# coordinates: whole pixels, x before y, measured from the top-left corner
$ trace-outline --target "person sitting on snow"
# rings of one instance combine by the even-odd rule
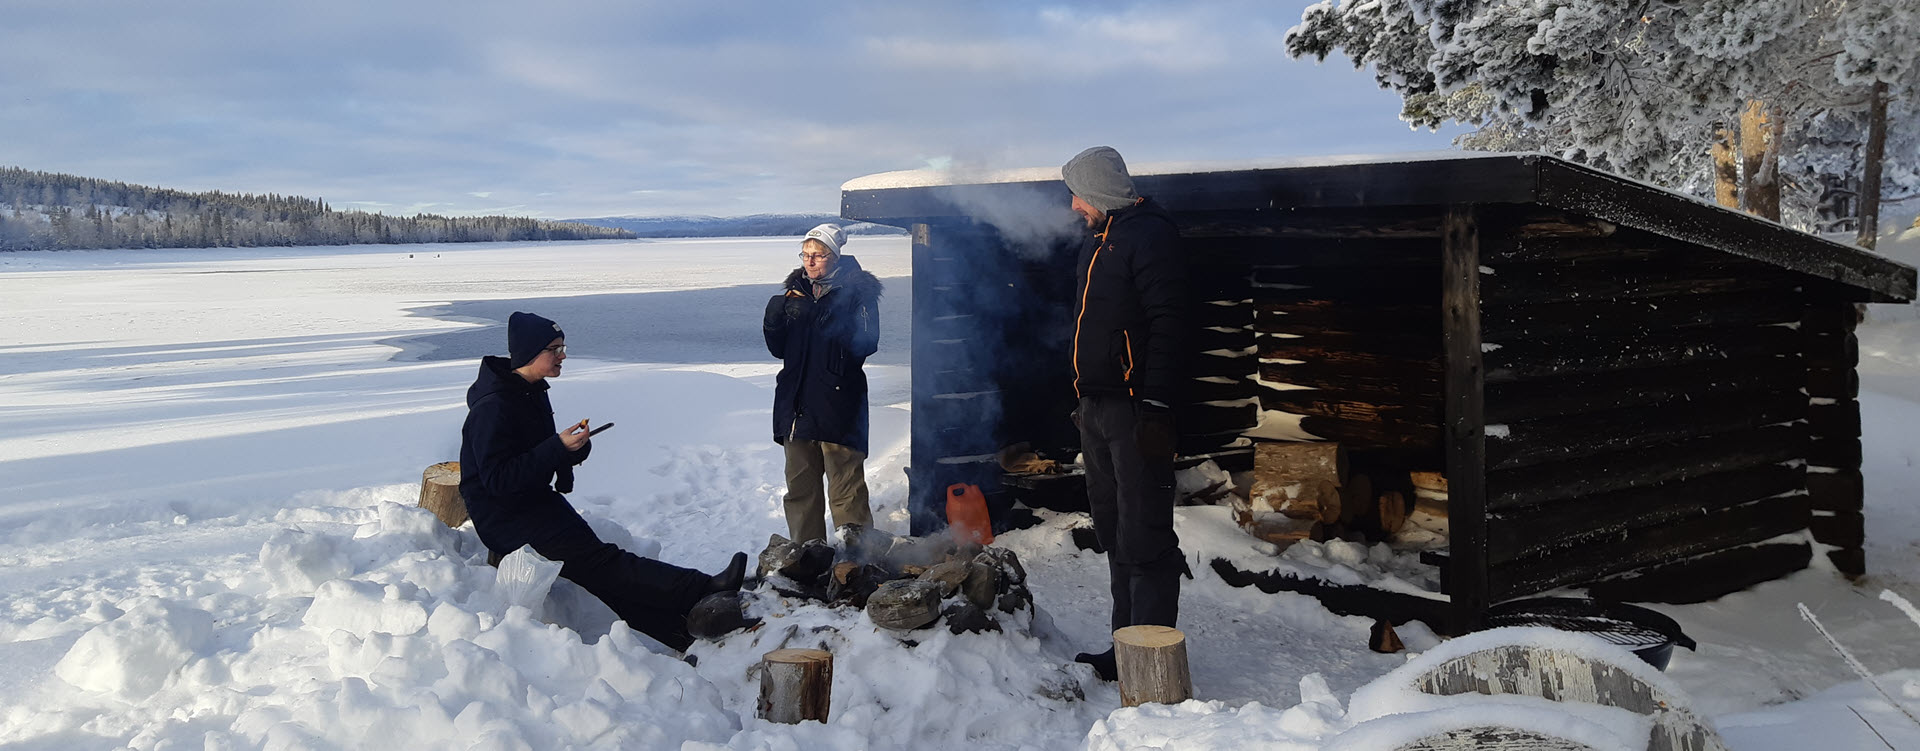
[[[563,564],[560,574],[597,597],[633,628],[683,652],[693,642],[686,630],[686,615],[698,601],[709,594],[739,590],[748,556],[737,552],[724,572],[712,575],[636,555],[599,539],[562,494],[573,490],[575,467],[587,459],[592,447],[585,420],[556,432],[547,379],[559,376],[566,354],[564,334],[555,322],[531,313],[513,312],[508,321],[508,358],[483,356],[477,378],[466,394],[469,411],[462,430],[460,491],[480,539],[496,557],[530,544],[540,555]]]
[[[835,527],[851,524],[873,526],[863,463],[868,450],[868,386],[862,369],[866,358],[877,352],[879,336],[878,301],[883,288],[878,278],[862,269],[854,256],[840,254],[846,234],[834,224],[821,224],[808,232],[800,245],[802,265],[787,276],[782,294],[771,297],[763,316],[763,334],[770,354],[785,361],[777,376],[773,421],[774,441],[784,447],[788,489],[783,505],[792,541],[824,540],[827,530],[823,517],[830,502]]]

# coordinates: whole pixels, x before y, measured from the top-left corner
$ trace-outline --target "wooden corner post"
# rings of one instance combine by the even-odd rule
[[[1480,227],[1483,210],[1471,205],[1449,206],[1442,220],[1442,317],[1445,364],[1443,387],[1445,407],[1445,452],[1449,489],[1450,545],[1447,578],[1453,616],[1446,630],[1458,634],[1474,629],[1489,604],[1485,461],[1484,379],[1480,317]]]
[[[930,328],[934,313],[937,281],[933,266],[933,228],[928,223],[915,223],[910,226],[911,248],[911,283],[913,299],[923,303],[912,306],[909,362],[926,364],[910,373],[910,434],[908,463],[910,534],[917,536],[931,534],[945,518],[935,513],[936,501],[940,501],[933,471],[938,457],[934,452],[936,425],[930,412],[923,408],[935,393],[933,364],[936,357],[931,337],[924,335]]]

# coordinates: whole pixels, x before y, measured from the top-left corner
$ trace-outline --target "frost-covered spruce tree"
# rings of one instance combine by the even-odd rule
[[[1850,0],[1837,25],[1836,40],[1840,50],[1834,61],[1834,76],[1842,85],[1866,90],[1864,137],[1860,158],[1863,165],[1861,184],[1859,242],[1868,247],[1875,246],[1882,195],[1890,190],[1910,196],[1920,189],[1920,178],[1913,174],[1920,159],[1920,125],[1911,112],[1916,99],[1920,99],[1920,53],[1915,52],[1915,43],[1920,40],[1920,5],[1910,0]]]
[[[1403,96],[1403,118],[1416,126],[1436,127],[1447,120],[1480,126],[1459,143],[1468,148],[1540,150],[1703,195],[1714,181],[1710,147],[1750,118],[1746,184],[1777,191],[1782,153],[1791,153],[1807,122],[1821,112],[1862,108],[1867,100],[1859,85],[1836,74],[1836,60],[1879,60],[1915,38],[1912,33],[1864,34],[1858,23],[1897,29],[1885,16],[1914,13],[1909,0],[1328,0],[1309,7],[1285,39],[1290,55],[1322,59],[1336,51],[1348,55],[1358,68],[1372,67],[1381,85]],[[1820,181],[1800,178],[1791,188],[1804,191]],[[1870,15],[1862,6],[1880,4]]]

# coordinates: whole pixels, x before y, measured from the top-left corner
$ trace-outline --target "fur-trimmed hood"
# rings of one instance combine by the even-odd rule
[[[855,257],[850,255],[841,255],[837,263],[834,278],[830,284],[829,294],[842,289],[851,291],[855,297],[864,300],[877,300],[883,292],[883,285],[879,278],[863,269]],[[806,274],[805,268],[801,267],[793,270],[785,282],[784,288],[811,295],[811,283]]]

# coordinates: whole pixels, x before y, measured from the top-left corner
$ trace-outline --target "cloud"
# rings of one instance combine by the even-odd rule
[[[336,205],[377,205],[466,215],[503,209],[544,217],[836,210],[839,183],[862,174],[936,164],[999,167],[1055,164],[1092,142],[1114,144],[1133,161],[1184,161],[1444,148],[1447,136],[1413,132],[1395,119],[1399,100],[1342,62],[1319,66],[1285,58],[1280,37],[1307,3],[1203,2],[1128,5],[927,4],[874,2],[698,4],[575,1],[530,12],[524,3],[482,0],[458,7],[343,0],[325,4],[210,2],[132,4],[105,15],[65,3],[10,10],[0,43],[0,163],[185,189],[289,193],[324,197]]]

